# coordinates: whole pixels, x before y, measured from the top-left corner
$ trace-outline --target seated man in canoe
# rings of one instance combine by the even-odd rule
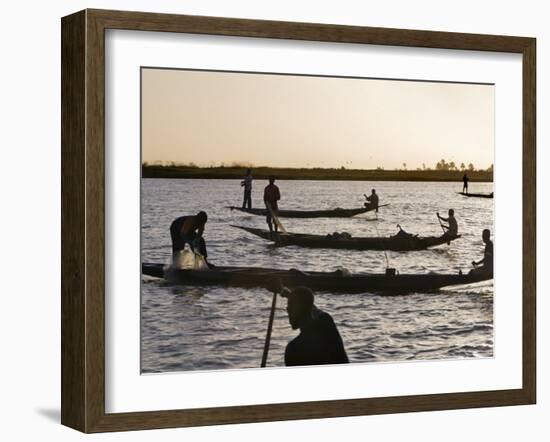
[[[418,234],[412,234],[407,232],[402,228],[400,224],[397,224],[398,232],[392,237],[409,240],[418,237]]]
[[[273,233],[273,231],[278,232],[278,226],[276,220],[273,220],[275,225],[273,229],[272,216],[272,212],[276,217],[278,214],[278,202],[281,197],[279,189],[275,184],[275,179],[272,175],[269,178],[269,185],[265,187],[264,192],[264,201],[267,210],[266,219],[269,229],[271,236]]]
[[[379,197],[376,193],[376,192],[375,188],[371,190],[371,194],[370,196],[364,195],[367,201],[364,204],[365,207],[375,209],[376,213],[378,213],[379,203]]]
[[[437,216],[440,221],[447,222],[449,225],[440,224],[444,230],[444,235],[446,235],[454,238],[454,237],[458,236],[458,225],[455,217],[454,216],[454,210],[449,208],[448,214],[448,218],[441,217],[437,211]]]
[[[272,290],[280,292],[282,296],[287,298],[287,310],[291,327],[295,330],[300,329],[300,334],[288,343],[285,352],[285,366],[340,364],[349,362],[342,339],[332,318],[329,314],[317,308],[314,304],[314,293],[307,287],[296,287],[291,291],[285,287],[277,279]]]
[[[493,243],[490,237],[490,229],[484,229],[482,233],[482,239],[485,245],[484,256],[480,261],[472,261],[472,266],[475,268],[470,271],[470,274],[487,274],[485,273],[493,274]]]
[[[191,216],[184,216],[177,218],[171,223],[170,229],[173,257],[180,251],[184,250],[185,244],[189,244],[194,253],[196,251],[202,256],[210,268],[214,266],[207,261],[207,252],[205,242],[203,236],[204,231],[207,220],[207,215],[204,211],[200,211],[197,215]]]

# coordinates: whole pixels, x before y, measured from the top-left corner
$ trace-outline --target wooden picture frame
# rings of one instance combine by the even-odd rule
[[[62,340],[62,424],[86,432],[98,432],[300,419],[530,404],[536,401],[536,97],[536,41],[532,38],[302,23],[99,10],[85,10],[62,18]],[[105,162],[105,29],[154,31],[297,40],[516,53],[522,55],[523,79],[523,352],[522,358],[523,382],[520,389],[324,401],[110,414],[105,412]]]

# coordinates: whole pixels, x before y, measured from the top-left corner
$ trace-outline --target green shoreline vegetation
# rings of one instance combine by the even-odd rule
[[[175,178],[198,179],[242,179],[247,168],[252,168],[254,179],[266,179],[271,175],[280,180],[337,180],[360,181],[434,181],[445,182],[462,181],[463,174],[467,173],[470,182],[493,182],[493,166],[483,170],[475,169],[472,164],[458,168],[452,163],[447,163],[443,160],[438,162],[435,169],[427,168],[418,168],[414,170],[407,170],[405,164],[403,169],[393,170],[384,170],[383,168],[371,169],[327,168],[296,168],[256,166],[244,164],[237,164],[203,167],[192,164],[177,164],[173,163],[163,164],[154,164],[142,163],[142,178]]]

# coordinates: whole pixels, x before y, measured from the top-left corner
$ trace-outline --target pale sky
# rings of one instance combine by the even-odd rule
[[[373,169],[379,166],[389,169],[401,168],[404,162],[410,170],[425,165],[433,168],[440,159],[487,168],[494,162],[494,85],[482,85],[323,77],[152,69],[142,69],[142,162],[158,161],[206,165],[235,162],[274,167],[337,167]]]

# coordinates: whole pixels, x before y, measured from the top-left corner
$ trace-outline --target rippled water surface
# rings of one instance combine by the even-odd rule
[[[400,253],[387,251],[390,264],[402,273],[455,272],[471,268],[471,261],[480,259],[484,251],[480,231],[493,225],[493,199],[466,198],[456,193],[461,190],[461,183],[278,181],[282,196],[280,208],[309,210],[340,207],[349,208],[362,206],[364,195],[374,186],[380,196],[380,204],[391,204],[381,209],[377,222],[371,212],[351,219],[281,219],[288,231],[321,234],[346,231],[355,236],[383,236],[395,234],[397,222],[408,232],[423,235],[437,235],[442,231],[434,212],[446,215],[448,208],[454,208],[462,237],[451,244],[424,251]],[[315,304],[333,316],[342,337],[351,362],[394,361],[417,359],[493,357],[493,283],[489,281],[473,285],[444,289],[437,293],[384,296],[369,293],[348,295],[323,293],[316,294]],[[142,280],[142,372],[154,372],[259,367],[261,359],[272,296],[267,290],[217,287],[184,287],[144,276]],[[243,198],[238,180],[142,179],[142,262],[169,262],[171,252],[169,225],[174,218],[204,210],[209,216],[205,234],[210,260],[217,265],[252,266],[330,271],[343,267],[353,272],[383,272],[386,266],[385,252],[308,249],[295,247],[275,248],[265,241],[229,226],[235,224],[266,228],[264,218],[225,209],[226,205],[240,205]],[[271,342],[268,365],[283,366],[285,345],[297,334],[288,324],[285,301],[279,298]],[[261,207],[264,181],[254,181],[252,206]],[[470,183],[470,192],[492,192],[492,184]]]

